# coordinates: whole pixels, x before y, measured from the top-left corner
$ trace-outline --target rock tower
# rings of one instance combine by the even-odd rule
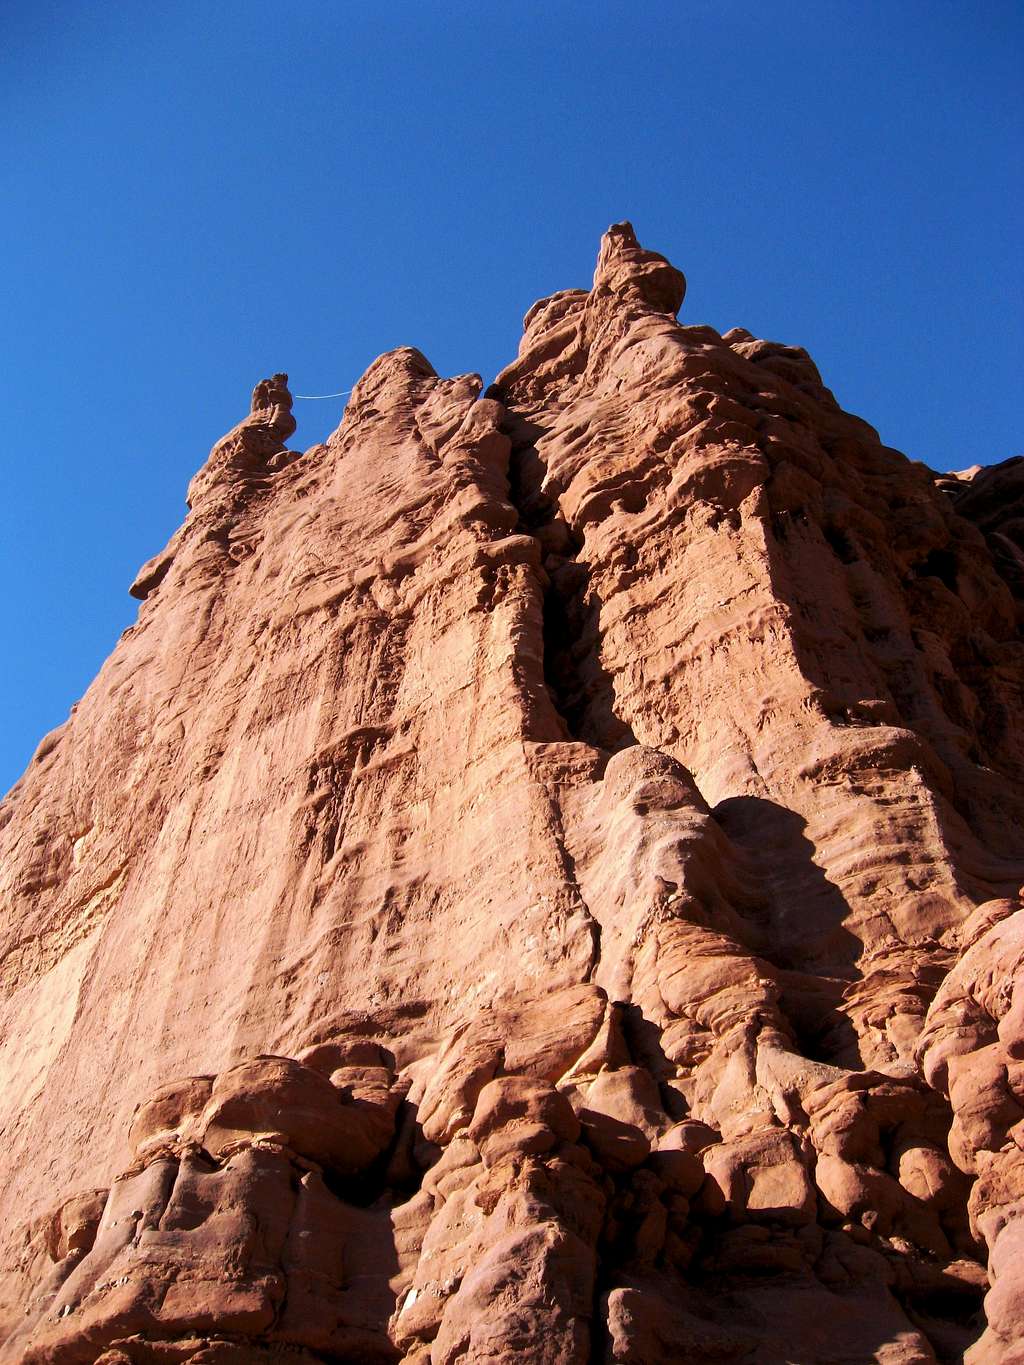
[[[529,310],[517,358],[485,393],[477,375],[441,378],[417,350],[394,350],[368,367],[328,442],[298,453],[286,375],[269,378],[191,483],[185,524],[135,580],[141,611],[66,724],[47,736],[0,809],[1,1359],[31,1365],[341,1365],[571,1365],[588,1362],[848,1362],[1024,1362],[1024,634],[1024,459],[955,477],[910,461],[838,405],[804,350],[677,321],[684,276],[620,223],[603,237],[592,289],[560,292]]]

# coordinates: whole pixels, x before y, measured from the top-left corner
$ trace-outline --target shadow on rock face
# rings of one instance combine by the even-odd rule
[[[815,861],[815,846],[805,833],[806,823],[800,815],[777,803],[760,797],[740,796],[721,802],[713,813],[734,844],[746,852],[764,897],[766,922],[758,925],[757,951],[780,971],[781,1005],[805,1056],[822,1062],[861,1067],[857,1030],[842,1008],[845,986],[860,975],[856,965],[864,946],[845,926],[851,910],[843,894]]]
[[[758,950],[778,967],[799,970],[806,967],[829,968],[837,975],[851,976],[863,945],[845,926],[851,910],[842,893],[815,861],[815,844],[805,835],[806,822],[799,814],[775,802],[760,797],[740,796],[727,799],[714,808],[714,816],[733,842],[747,852],[769,904],[770,923],[765,936],[772,946],[771,951]]]

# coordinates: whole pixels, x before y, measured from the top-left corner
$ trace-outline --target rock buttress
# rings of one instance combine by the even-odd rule
[[[0,810],[6,1359],[53,1363],[148,1361],[652,1362],[673,1359],[927,1362],[1018,1360],[1024,1091],[1020,937],[1022,656],[1016,465],[943,479],[882,445],[869,426],[841,410],[802,350],[678,323],[684,277],[619,223],[604,238],[592,290],[559,293],[528,313],[520,355],[482,399],[477,376],[442,379],[410,348],[374,361],[326,444],[294,453],[287,376],[273,375],[192,483],[185,526],[135,580],[141,613],[65,726],[48,737]]]

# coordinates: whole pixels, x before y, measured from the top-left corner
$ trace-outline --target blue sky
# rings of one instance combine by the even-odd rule
[[[610,221],[631,217],[643,242],[666,253],[690,279],[683,319],[806,345],[841,402],[874,424],[886,442],[941,469],[997,461],[1020,452],[1020,383],[1023,361],[1020,149],[1024,144],[1024,7],[994,0],[816,0],[768,5],[738,0],[502,4],[392,0],[385,6],[317,1],[92,4],[82,0],[6,0],[0,86],[6,479],[0,510],[0,792],[16,779],[42,734],[64,719],[137,609],[126,590],[138,565],[161,547],[182,519],[185,486],[214,440],[243,415],[255,380],[282,368],[300,393],[346,389],[379,352],[402,343],[420,346],[440,372],[494,373],[515,354],[523,312],[542,294],[589,283],[599,236]],[[341,404],[297,404],[299,448],[319,440],[337,423]]]

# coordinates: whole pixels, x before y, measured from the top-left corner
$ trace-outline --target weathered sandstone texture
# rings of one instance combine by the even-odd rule
[[[0,809],[0,1169],[4,1361],[54,1365],[598,1362],[919,1363],[1024,1361],[1024,570],[1024,461],[942,477],[883,446],[870,426],[841,410],[804,350],[678,322],[684,277],[619,223],[603,239],[592,290],[557,293],[529,311],[518,357],[483,396],[477,375],[442,379],[415,349],[382,355],[360,379],[332,438],[300,455],[285,375],[258,384],[249,416],[217,444],[191,485],[185,525],[135,580],[140,614],[66,724],[48,736]]]

